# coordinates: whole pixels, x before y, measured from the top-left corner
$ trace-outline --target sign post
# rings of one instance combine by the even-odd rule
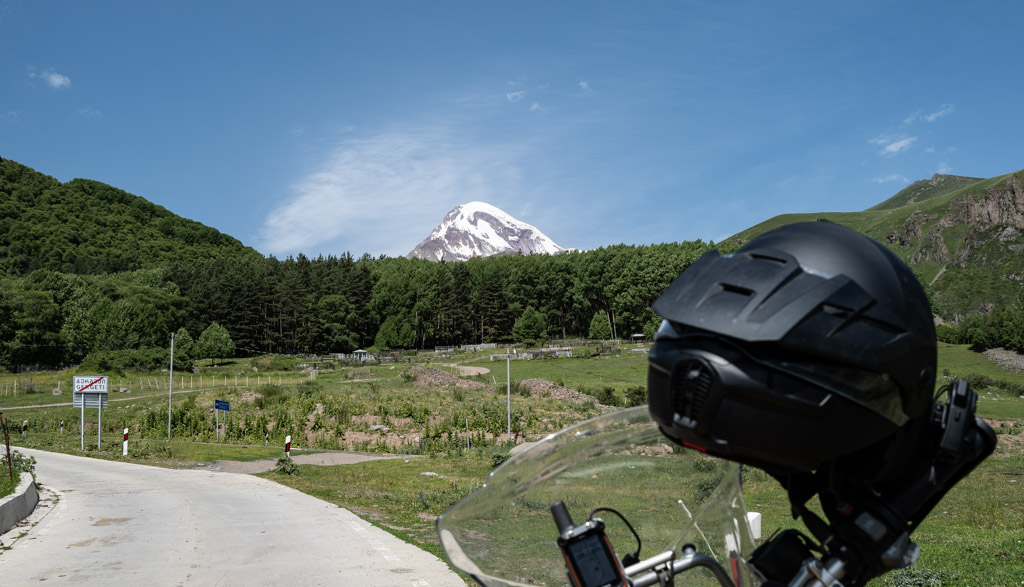
[[[290,451],[291,437],[290,435],[286,436],[285,452],[285,456],[290,459]]]
[[[81,444],[80,449],[84,451],[84,420],[85,408],[99,408],[99,418],[97,434],[97,449],[101,450],[101,429],[102,407],[108,407],[108,376],[74,376],[73,381],[73,407],[81,407]]]
[[[217,427],[215,431],[215,437],[219,440],[219,411],[223,410],[225,412],[229,411],[229,401],[215,400],[215,418]],[[225,418],[225,426],[226,424],[226,416]]]
[[[128,452],[128,428],[124,428],[124,432],[123,449],[122,456],[127,456]]]

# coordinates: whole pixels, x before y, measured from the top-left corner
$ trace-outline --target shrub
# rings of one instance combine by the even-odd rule
[[[11,450],[11,464],[16,478],[21,472],[27,472],[34,475],[36,462],[35,457],[27,456],[16,450]],[[8,470],[8,466],[6,454],[0,453],[0,472]]]
[[[711,458],[703,457],[696,457],[693,462],[693,467],[696,472],[707,473],[716,472],[719,468],[718,461]]]
[[[299,396],[307,399],[312,397],[316,393],[322,390],[323,386],[317,381],[304,381],[296,386]]]
[[[639,385],[637,386],[631,386],[625,390],[626,405],[629,407],[643,405],[647,403],[648,399],[646,386]]]
[[[944,370],[943,374],[954,381],[958,379],[965,379],[974,390],[979,393],[983,390],[992,389],[1001,395],[1011,398],[1015,398],[1024,395],[1024,385],[1015,382],[999,379],[992,378],[981,374],[969,374],[965,376],[950,374],[948,370]]]
[[[5,454],[0,455],[0,496],[4,496],[14,491],[20,479],[21,472],[27,472],[34,475],[34,469],[36,462],[34,457],[24,455],[16,450],[11,450],[11,463],[13,467],[13,480],[11,479]]]
[[[510,455],[507,453],[496,453],[491,456],[491,464],[492,468],[496,468],[502,464],[510,458]]]
[[[291,476],[294,475],[301,475],[297,465],[289,456],[283,456],[277,462],[274,471],[282,474]]]
[[[693,499],[696,506],[700,505],[710,496],[720,483],[723,477],[723,470],[716,473],[703,474],[697,477],[695,485]]]
[[[253,404],[258,408],[263,409],[273,405],[283,403],[286,398],[284,393],[284,389],[280,386],[271,384],[264,384],[256,389],[257,396]]]

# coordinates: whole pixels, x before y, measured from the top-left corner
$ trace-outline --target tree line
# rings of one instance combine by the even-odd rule
[[[649,246],[617,246],[551,256],[505,255],[455,264],[414,259],[342,255],[309,259],[303,255],[283,260],[265,257],[217,230],[178,216],[149,201],[100,182],[78,178],[64,183],[12,161],[0,159],[0,356],[0,368],[78,364],[92,357],[93,364],[153,366],[164,357],[173,331],[178,345],[196,341],[214,324],[223,329],[237,354],[350,352],[358,348],[399,349],[486,342],[539,342],[545,339],[594,336],[602,338],[624,337],[637,332],[652,333],[658,322],[648,306],[681,271],[712,246],[699,241]],[[211,358],[208,345],[194,349],[193,358]]]
[[[938,340],[954,344],[969,344],[977,350],[996,348],[1005,348],[1024,354],[1024,309],[1019,300],[1016,304],[998,307],[985,314],[973,314],[956,324],[943,324],[936,327]]]
[[[138,354],[140,349],[167,349],[174,331],[176,348],[196,340],[214,324],[223,329],[234,354],[249,355],[267,353],[301,354],[348,353],[358,348],[401,349],[493,342],[538,342],[548,338],[598,337],[623,338],[635,333],[652,334],[659,324],[649,305],[682,270],[714,246],[698,241],[646,246],[623,245],[557,255],[508,255],[450,263],[414,259],[342,255],[310,259],[302,255],[282,260],[245,254],[175,261],[153,269],[85,275],[40,268],[25,275],[0,278],[0,367],[11,369],[24,365],[78,364],[91,355],[112,361],[121,353],[134,353],[142,364],[167,355],[156,351],[147,359]],[[193,358],[210,356],[196,351]]]

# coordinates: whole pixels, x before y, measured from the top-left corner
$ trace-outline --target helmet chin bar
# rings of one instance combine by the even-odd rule
[[[860,585],[888,571],[908,566],[916,560],[921,551],[908,537],[948,491],[992,452],[996,444],[995,434],[985,422],[974,416],[978,395],[961,379],[947,389],[946,403],[936,401],[919,441],[897,476],[877,485],[865,481],[859,485],[834,482],[845,474],[843,461],[837,461],[812,473],[773,474],[788,490],[795,518],[799,516],[821,545],[817,546],[796,530],[786,530],[759,547],[751,558],[751,563],[768,579],[794,585]],[[806,508],[806,503],[817,493],[828,522]],[[813,556],[812,551],[820,552],[820,558]]]

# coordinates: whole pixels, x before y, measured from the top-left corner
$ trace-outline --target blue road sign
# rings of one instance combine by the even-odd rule
[[[229,401],[215,400],[215,409],[220,410],[229,411]]]

